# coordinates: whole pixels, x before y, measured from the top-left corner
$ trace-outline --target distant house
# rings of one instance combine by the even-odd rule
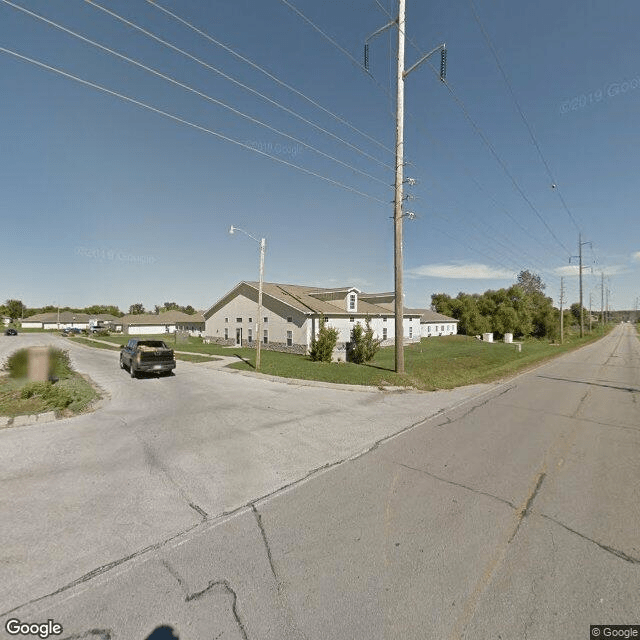
[[[21,322],[22,328],[36,328],[52,330],[66,328],[75,328],[86,329],[89,325],[89,314],[66,311],[56,312],[58,311],[38,314],[25,318]]]
[[[428,309],[413,309],[410,311],[420,315],[420,333],[421,337],[437,337],[445,335],[456,335],[458,331],[458,320],[438,313]]]
[[[193,336],[202,336],[205,330],[205,320],[202,312],[198,312],[194,314],[183,314],[185,318],[176,320],[176,329],[179,331],[186,332]]]
[[[124,332],[131,335],[168,334],[174,334],[176,330],[193,332],[193,335],[197,335],[204,330],[204,319],[201,314],[191,315],[175,310],[153,314],[129,314],[120,319],[123,325]]]
[[[2,324],[6,326],[10,324],[11,322],[11,318],[6,316],[1,316]]]
[[[257,317],[258,283],[242,281],[226,294],[204,313],[205,323],[205,335],[216,342],[229,345],[253,346],[259,338],[265,348],[296,353],[308,353],[313,337],[317,337],[321,322],[338,330],[338,348],[344,351],[356,323],[363,324],[369,318],[375,335],[385,345],[394,344],[395,334],[394,293],[366,293],[354,287],[327,288],[271,283],[263,283],[262,334],[257,336]],[[403,334],[406,342],[415,342],[420,340],[420,314],[406,309],[403,318]]]
[[[44,313],[38,314],[25,318],[21,321],[22,328],[37,328],[49,330],[54,330],[68,328],[75,328],[86,329],[96,324],[100,324],[111,330],[122,330],[121,319],[109,314],[89,314],[77,312],[65,311],[58,311]]]

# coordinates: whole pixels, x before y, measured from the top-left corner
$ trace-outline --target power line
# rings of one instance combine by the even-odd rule
[[[280,109],[297,118],[306,124],[320,131],[384,167],[393,171],[393,167],[383,162],[342,138],[304,117],[273,99],[265,95],[208,63],[163,39],[149,31],[114,12],[100,5],[93,0],[83,0],[88,4],[100,10],[163,45],[175,51],[224,78],[245,90],[257,96]]]
[[[320,155],[356,172],[381,184],[387,184],[384,180],[380,179],[349,164],[331,155],[324,152],[296,137],[288,134],[260,120],[242,112],[228,104],[179,81],[133,59],[67,28],[8,0],[0,0],[6,4],[31,16],[80,40],[112,55],[186,90],[228,110],[237,115],[301,145]]]
[[[247,144],[214,130],[192,122],[146,103],[93,82],[89,81],[47,64],[14,51],[0,46],[0,52],[5,53],[21,60],[50,71],[77,82],[128,102],[167,118],[249,150],[262,156],[267,157],[279,163],[296,169],[306,174],[313,176],[366,198],[382,204],[387,204],[384,200],[358,190],[338,181],[255,148]]]
[[[581,230],[561,193],[557,182],[552,172],[548,163],[543,154],[532,127],[525,115],[517,98],[507,75],[501,63],[496,50],[487,32],[480,19],[475,7],[473,0],[469,0],[472,13],[477,23],[492,54],[497,67],[506,85],[513,100],[517,110],[528,131],[532,141],[545,168],[547,175],[559,197],[564,209],[579,233]]]
[[[154,0],[146,0],[147,3],[178,21],[200,35],[204,38],[223,49],[265,75],[273,81],[291,91],[325,113],[383,149],[393,154],[393,149],[386,146],[381,142],[359,129],[342,117],[334,113],[317,102],[302,92],[279,78],[245,56],[242,55],[229,46],[219,41],[189,22],[164,7]]]
[[[504,162],[480,127],[472,118],[464,102],[457,95],[450,83],[445,79],[441,78],[440,72],[433,67],[429,60],[425,60],[427,64],[432,71],[442,82],[447,88],[451,96],[459,107],[463,114],[474,130],[502,168],[516,190],[538,218],[543,224],[547,230],[557,243],[565,250],[566,254],[570,254],[569,250],[559,239],[537,209],[526,195],[515,178],[508,169],[505,162]],[[409,37],[405,35],[411,45],[417,50],[420,55],[424,55],[424,51]],[[379,5],[392,20],[392,15],[390,14],[379,4]]]

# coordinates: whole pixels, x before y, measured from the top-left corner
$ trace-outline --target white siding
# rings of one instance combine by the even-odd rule
[[[135,325],[129,325],[128,330],[129,335],[140,335],[163,334],[168,333],[172,335],[175,331],[175,325]],[[167,333],[167,326],[168,326],[169,330]]]

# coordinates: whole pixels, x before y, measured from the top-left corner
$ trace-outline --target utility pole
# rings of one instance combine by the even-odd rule
[[[590,301],[589,312],[589,331],[591,334],[592,328],[592,293],[590,290],[589,297]]]
[[[564,292],[564,279],[565,278],[561,277],[560,301],[560,344],[563,344],[563,314]]]
[[[579,300],[580,308],[580,337],[584,336],[583,302],[583,282],[582,251],[582,246],[587,244],[591,245],[591,242],[582,242],[580,232],[578,241],[579,255],[577,256],[571,256],[568,261],[571,262],[571,259],[578,257],[579,259],[579,280],[580,302]]]
[[[399,0],[398,21],[397,87],[396,143],[395,186],[394,213],[394,267],[395,289],[395,369],[397,373],[404,373],[403,283],[403,250],[402,241],[403,223],[402,214],[403,192],[403,150],[404,142],[403,138],[404,118],[404,65],[405,43],[405,0]]]
[[[601,326],[602,333],[604,333],[604,273],[605,272],[601,271],[601,314],[600,318]]]
[[[396,142],[394,214],[394,267],[395,309],[395,372],[404,374],[404,334],[403,319],[404,315],[403,274],[403,189],[404,179],[403,175],[404,135],[404,81],[407,75],[425,61],[437,51],[441,52],[440,80],[444,81],[446,73],[446,44],[441,44],[423,56],[406,71],[404,67],[405,60],[406,0],[398,0],[398,17],[366,38],[364,53],[364,66],[368,71],[368,41],[396,24],[398,32],[397,67]]]

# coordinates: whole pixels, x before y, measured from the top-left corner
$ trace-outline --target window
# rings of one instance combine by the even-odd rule
[[[263,333],[264,333],[263,338],[263,342],[264,344],[268,344],[268,330],[265,329]]]
[[[237,317],[236,319],[236,323],[242,323],[242,319],[241,317]]]
[[[351,293],[349,296],[349,310],[351,311],[355,311],[356,309],[356,302],[357,298],[355,293]]]
[[[353,323],[354,323],[355,319],[354,315],[353,317],[352,315],[349,319],[350,322]]]
[[[444,331],[445,329],[444,325],[441,326],[441,331]]]
[[[287,331],[287,346],[292,346],[292,331]]]
[[[384,323],[388,322],[387,321],[387,317],[384,317],[383,320]]]
[[[409,326],[409,338],[412,338],[413,336],[413,327],[411,326]]]
[[[329,318],[325,316],[323,319],[324,323],[327,323],[329,320]]]
[[[287,318],[287,322],[290,323],[292,322],[292,317],[290,316],[288,317]]]
[[[247,340],[250,345],[253,341],[252,329],[250,327],[248,330],[248,336]]]
[[[227,340],[228,340],[228,328],[225,328],[224,333],[224,339]]]
[[[387,339],[387,327],[384,327],[382,331],[382,335],[384,341],[385,340]]]
[[[427,329],[429,334],[430,332],[431,334],[432,327],[431,325],[428,325]]]
[[[225,323],[228,323],[228,317],[225,317],[224,320]]]
[[[249,317],[248,320],[249,323],[253,322],[252,321],[252,317]]]
[[[268,323],[268,317],[264,317],[263,319],[263,323]]]

